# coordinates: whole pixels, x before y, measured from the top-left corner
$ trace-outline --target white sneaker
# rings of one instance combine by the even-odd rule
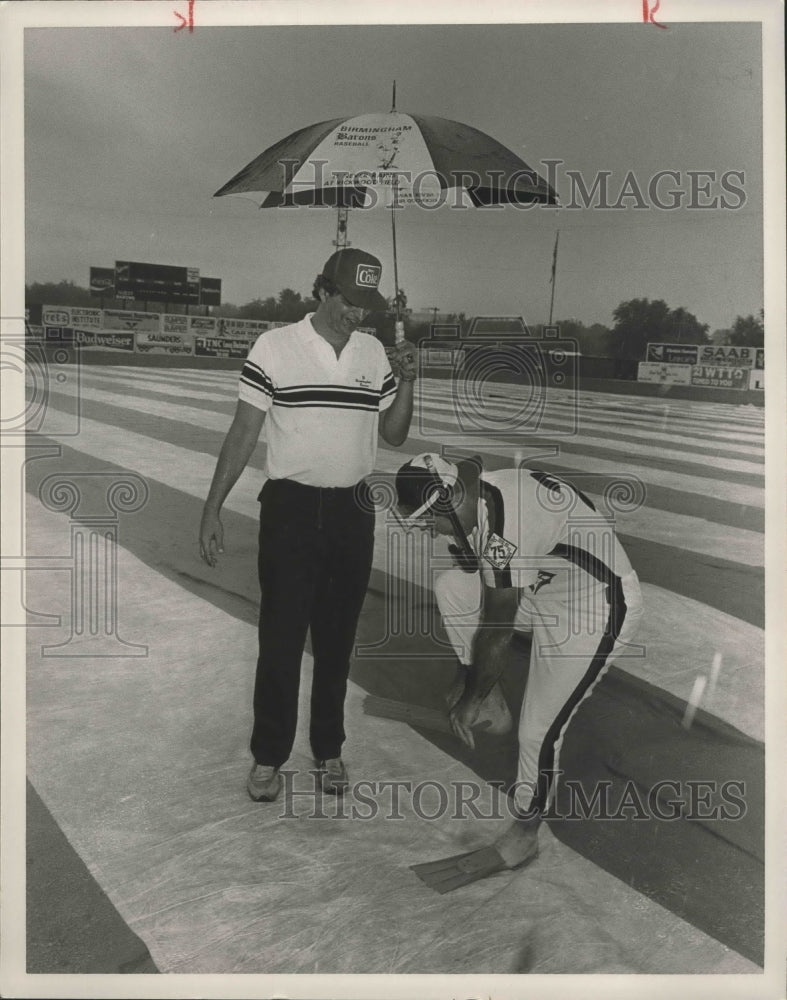
[[[315,764],[320,771],[321,786],[324,794],[343,795],[349,785],[348,772],[341,758],[334,758],[321,761],[315,760]]]
[[[258,802],[263,801],[272,802],[277,798],[281,790],[283,782],[278,768],[266,765],[260,765],[255,762],[251,769],[247,781],[247,792],[253,800]]]

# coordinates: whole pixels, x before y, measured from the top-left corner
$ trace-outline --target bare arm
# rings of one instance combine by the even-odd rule
[[[204,506],[200,528],[200,555],[211,567],[217,564],[217,554],[223,552],[223,528],[219,515],[223,503],[245,467],[255,447],[264,422],[265,412],[239,399],[234,418],[221,449],[207,499]]]
[[[388,444],[397,447],[404,443],[408,435],[413,412],[414,382],[417,376],[417,354],[415,346],[405,340],[394,345],[389,357],[392,370],[397,380],[397,390],[392,405],[380,415],[379,426],[379,434]]]
[[[520,590],[516,588],[495,589],[482,586],[482,611],[480,624],[473,641],[472,665],[468,673],[464,692],[448,715],[454,733],[471,748],[475,745],[471,728],[478,716],[482,703],[499,679],[507,663],[514,621],[520,598]]]
[[[379,428],[379,434],[388,444],[397,447],[404,443],[408,436],[413,410],[413,381],[400,381],[392,405],[380,415]]]

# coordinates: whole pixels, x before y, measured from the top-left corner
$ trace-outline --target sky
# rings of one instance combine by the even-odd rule
[[[89,281],[89,268],[127,259],[200,268],[201,274],[223,279],[223,301],[239,304],[291,287],[305,296],[333,247],[337,217],[332,209],[260,210],[248,199],[212,195],[262,150],[299,128],[331,118],[390,110],[392,81],[397,81],[397,109],[462,121],[492,135],[545,176],[547,159],[561,161],[553,174],[562,209],[404,210],[397,214],[398,275],[411,307],[477,315],[520,315],[535,325],[549,316],[551,252],[559,229],[554,318],[612,325],[615,306],[631,298],[664,299],[671,308],[684,307],[713,331],[763,307],[761,40],[759,23],[671,23],[667,29],[641,24],[487,24],[201,27],[197,0],[193,33],[170,27],[28,27],[24,47],[26,281]],[[390,214],[382,208],[350,212],[349,241],[382,258],[384,295],[393,293]],[[645,194],[645,208],[623,198],[623,208],[573,207],[570,171],[580,174],[587,188],[606,170],[610,204],[617,201],[628,175]],[[678,172],[658,185],[662,203],[680,190],[682,208],[659,209],[647,191],[652,177],[666,170]],[[719,207],[690,208],[691,171],[709,171],[694,201]]]

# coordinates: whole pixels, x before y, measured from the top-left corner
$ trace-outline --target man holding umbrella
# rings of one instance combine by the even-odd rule
[[[380,260],[363,250],[346,248],[333,253],[316,280],[313,293],[320,305],[298,323],[263,332],[252,348],[241,373],[236,413],[221,450],[200,525],[200,556],[213,567],[224,547],[220,508],[250,458],[265,422],[267,436],[266,481],[260,494],[259,572],[261,599],[251,752],[255,759],[246,786],[254,801],[274,801],[283,786],[279,770],[291,753],[296,731],[300,670],[307,630],[311,630],[314,665],[311,694],[310,743],[325,794],[342,794],[349,782],[340,753],[345,738],[343,713],[351,650],[372,564],[375,511],[365,479],[375,466],[378,433],[388,445],[399,446],[407,439],[412,413],[416,362],[412,346],[406,342],[396,345],[390,363],[379,340],[356,329],[368,312],[387,308],[378,290],[382,271]]]

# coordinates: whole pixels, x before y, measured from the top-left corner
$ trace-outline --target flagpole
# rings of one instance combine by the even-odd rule
[[[553,314],[553,310],[556,279],[556,268],[559,237],[559,231],[557,229],[553,253],[551,276],[551,293],[549,315],[549,325],[552,326]]]

